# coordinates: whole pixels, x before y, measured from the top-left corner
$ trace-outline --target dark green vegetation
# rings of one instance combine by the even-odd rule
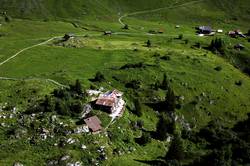
[[[248,0],[235,1],[231,0],[206,0],[200,1],[176,0],[160,0],[156,1],[142,0],[127,1],[123,0],[63,0],[59,1],[53,0],[0,0],[0,130],[0,165],[13,165],[16,161],[28,165],[45,165],[52,162],[57,162],[61,165],[78,161],[85,165],[144,165],[148,164],[171,165],[244,165],[249,163],[249,129],[250,93],[250,52],[249,48],[250,10]],[[73,133],[75,129],[83,124],[81,114],[89,99],[84,92],[88,89],[99,89],[101,86],[106,90],[117,89],[123,92],[127,105],[124,115],[109,126],[110,118],[105,112],[94,110],[89,115],[98,115],[105,129],[101,134],[95,135]],[[214,36],[200,37],[196,36],[194,26],[209,25],[214,29],[223,29],[224,33],[218,33]],[[234,38],[227,36],[227,32],[238,28],[247,36]],[[66,33],[74,33],[74,38],[61,39]],[[1,63],[23,49],[25,50],[5,63]],[[129,15],[121,19],[125,25],[121,25],[118,20],[124,13]],[[111,31],[113,35],[103,35],[103,31]],[[51,39],[47,43],[30,47]],[[240,44],[245,48],[234,47]],[[147,11],[134,13],[143,10]]]

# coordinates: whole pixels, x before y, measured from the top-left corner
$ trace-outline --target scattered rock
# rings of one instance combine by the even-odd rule
[[[46,140],[47,138],[47,134],[46,133],[42,133],[41,135],[40,133],[40,137],[42,140]]]
[[[209,103],[211,105],[215,104],[214,103],[214,100],[210,100]]]
[[[203,93],[202,91],[201,96],[206,97],[206,95],[204,91]]]
[[[81,149],[84,149],[82,150],[87,149],[87,146],[83,144],[81,145]]]
[[[23,166],[23,164],[19,162],[17,162],[12,165],[14,166]]]
[[[76,142],[76,140],[72,138],[70,138],[66,141],[68,144],[72,144]]]
[[[61,161],[65,161],[70,159],[70,156],[68,155],[64,155],[66,156],[62,156],[60,160]]]
[[[74,163],[67,163],[66,166],[82,166],[82,163],[79,161],[78,161]]]
[[[57,120],[57,116],[56,115],[52,115],[51,117],[51,121],[54,122]]]
[[[180,99],[182,101],[186,100],[185,99],[185,97],[184,96],[180,96],[179,100]]]
[[[74,128],[74,133],[79,134],[84,133],[88,133],[89,131],[89,130],[88,126],[84,125],[80,126],[78,126],[75,130]]]
[[[82,112],[80,117],[83,118],[93,110],[90,104],[86,104],[83,108],[83,112]]]
[[[48,166],[53,166],[58,165],[58,161],[57,160],[53,160],[48,162]]]

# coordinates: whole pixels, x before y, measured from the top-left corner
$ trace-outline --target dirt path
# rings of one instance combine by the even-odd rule
[[[35,80],[49,82],[55,85],[62,87],[69,87],[66,85],[64,85],[54,80],[50,79],[34,78],[16,78],[4,77],[0,77],[0,80],[4,80],[21,81],[26,81]],[[17,53],[10,57],[0,63],[0,66],[4,65],[6,63],[15,58],[19,55],[25,51],[26,51],[35,47],[40,46],[46,44],[51,41],[57,38],[59,38],[58,35],[57,37],[53,37],[43,42],[27,47],[17,52]]]
[[[59,38],[57,37],[53,37],[41,43],[36,44],[25,48],[19,51],[15,54],[7,59],[1,62],[0,65],[1,66],[13,59],[23,52],[27,50],[31,49],[35,47],[43,45],[51,41],[56,38]]]
[[[49,82],[57,86],[65,88],[69,86],[60,83],[54,80],[50,79],[36,78],[16,78],[4,77],[0,77],[0,80],[4,80],[17,81],[42,81]]]
[[[150,10],[146,10],[134,12],[133,13],[125,14],[118,19],[119,23],[124,26],[126,24],[122,21],[125,17],[132,16],[142,14],[151,13],[167,9],[173,9],[179,7],[186,6],[203,1],[205,0],[194,0],[196,1],[192,1],[178,5],[173,4],[172,6],[164,7]],[[0,63],[0,67],[5,64],[11,60],[15,58],[22,53],[30,49],[46,44],[51,41],[57,38],[59,38],[62,36],[55,36],[57,37],[53,37],[43,42],[27,47],[19,51],[15,54],[12,56],[1,62]],[[38,80],[42,80],[48,82],[50,82],[54,84],[62,87],[66,87],[66,85],[61,84],[58,82],[54,80],[50,79],[32,78],[28,79],[11,78],[5,77],[0,77],[0,80]],[[134,34],[132,33],[117,32],[113,34],[119,35]],[[139,35],[145,35],[151,36],[156,35],[158,34],[151,34],[148,33]],[[93,36],[96,35],[100,35],[98,34],[94,34]],[[79,35],[79,37],[81,36],[85,36],[83,35]],[[136,34],[138,35],[140,34]]]
[[[122,15],[118,20],[121,25],[125,26],[125,24],[122,20],[127,17],[129,16],[133,16],[141,14],[152,13],[157,12],[163,10],[169,9],[173,9],[175,8],[187,6],[192,4],[197,3],[204,1],[205,0],[194,0],[196,1],[192,1],[177,5],[174,4],[171,6],[164,7],[155,9],[147,10],[139,11],[127,14]]]

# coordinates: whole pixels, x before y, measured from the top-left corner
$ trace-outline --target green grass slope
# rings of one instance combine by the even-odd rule
[[[4,11],[14,19],[6,23],[4,17],[0,16],[0,63],[24,49],[28,48],[9,61],[0,66],[0,108],[7,106],[0,114],[6,117],[0,119],[0,165],[12,165],[16,162],[20,162],[26,165],[48,165],[49,161],[58,160],[65,155],[70,155],[73,161],[82,161],[84,165],[95,165],[99,158],[98,148],[105,146],[108,159],[97,164],[100,165],[146,165],[139,160],[154,160],[165,155],[169,145],[169,141],[160,141],[153,139],[146,146],[141,146],[134,141],[142,135],[142,130],[134,128],[135,122],[144,121],[143,131],[155,131],[158,118],[158,108],[154,106],[163,102],[167,91],[160,88],[154,88],[155,84],[162,83],[164,73],[166,74],[178,100],[178,108],[175,113],[180,119],[177,123],[177,131],[181,130],[186,123],[190,125],[192,132],[198,131],[211,121],[218,120],[226,127],[231,127],[236,123],[246,118],[246,114],[250,111],[250,78],[236,67],[235,60],[249,64],[250,44],[246,38],[232,38],[224,34],[217,34],[213,37],[198,37],[195,33],[194,26],[201,24],[210,25],[217,29],[222,28],[225,32],[239,27],[244,33],[248,30],[249,22],[249,0],[234,1],[230,0],[203,0],[199,1],[177,0],[66,0],[0,0],[0,11]],[[84,89],[104,87],[106,90],[115,88],[121,90],[127,103],[127,108],[123,117],[119,119],[106,130],[108,134],[91,135],[87,134],[60,135],[55,132],[53,137],[44,140],[40,140],[40,130],[33,130],[36,128],[51,128],[50,118],[55,112],[42,114],[34,120],[34,126],[28,119],[22,126],[19,118],[28,107],[36,105],[47,95],[51,95],[54,89],[60,89],[61,87],[47,79],[52,79],[62,84],[69,85],[79,78]],[[221,38],[225,43],[226,57],[212,52],[206,49],[214,38]],[[207,152],[202,143],[194,145],[186,139],[185,148],[187,152],[198,153],[191,156],[201,156]],[[129,25],[129,30],[122,29],[118,20],[120,16],[138,11],[146,11],[163,7],[164,9],[153,12],[130,15],[121,20]],[[70,31],[78,36],[67,41],[60,41],[56,39],[42,45],[36,45],[54,37],[59,37]],[[142,117],[134,115],[134,98],[138,98],[142,104]],[[73,128],[77,126],[75,117],[63,116],[58,119]],[[78,140],[74,145],[58,146],[63,141],[71,137]],[[98,71],[104,74],[105,79],[99,82],[90,81]],[[101,111],[93,110],[107,126],[108,119],[107,115]],[[149,30],[159,31],[160,27],[165,30],[163,34],[148,35]],[[234,45],[240,42],[245,46],[245,50],[235,50]],[[117,32],[110,36],[103,36],[103,30],[110,30]],[[13,117],[9,116],[13,107],[17,108],[17,113]],[[142,67],[124,67],[124,65],[133,66],[139,62],[143,63]],[[128,87],[135,81],[139,84],[139,88]],[[149,48],[144,45],[149,38],[152,44]],[[88,149],[81,149],[82,144],[86,145]],[[2,77],[9,77],[13,79],[6,80]],[[180,28],[175,28],[176,24],[180,24]],[[180,34],[183,34],[181,39],[177,39]],[[30,115],[24,116],[29,119]],[[201,47],[197,47],[197,42]],[[24,131],[23,135],[20,131]]]
[[[69,1],[65,0],[25,0],[21,1],[15,0],[0,0],[0,11],[7,11],[12,17],[27,18],[52,19],[66,18],[75,19],[104,18],[109,19],[120,14],[132,12],[137,11],[153,9],[164,7],[169,7],[191,2],[194,2],[190,0],[160,0],[156,1],[146,0],[136,0],[132,1],[120,0],[81,0],[73,0]],[[176,19],[189,20],[197,17],[201,19],[212,18],[217,17],[219,20],[224,18],[223,16],[227,17],[234,20],[240,19],[249,20],[249,2],[246,0],[239,1],[213,0],[197,0],[195,4],[190,4],[188,7],[184,6],[184,7],[174,11],[170,11],[169,13],[163,13],[163,16],[172,18],[172,21]],[[157,18],[162,19],[161,16]],[[177,17],[173,18],[173,16],[173,15]]]

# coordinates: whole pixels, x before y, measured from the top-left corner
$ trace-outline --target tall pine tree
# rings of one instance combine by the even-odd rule
[[[166,140],[169,134],[173,134],[175,129],[175,124],[173,120],[165,113],[161,113],[160,117],[159,115],[159,120],[157,124],[156,135],[157,139],[162,140],[162,141]]]
[[[184,159],[184,149],[182,140],[179,134],[175,134],[170,146],[168,151],[165,157],[165,159],[166,161],[171,160],[176,160],[180,162],[180,161]]]
[[[173,90],[169,87],[169,88],[166,95],[165,99],[165,103],[167,111],[170,112],[174,112],[176,107],[176,98]]]

